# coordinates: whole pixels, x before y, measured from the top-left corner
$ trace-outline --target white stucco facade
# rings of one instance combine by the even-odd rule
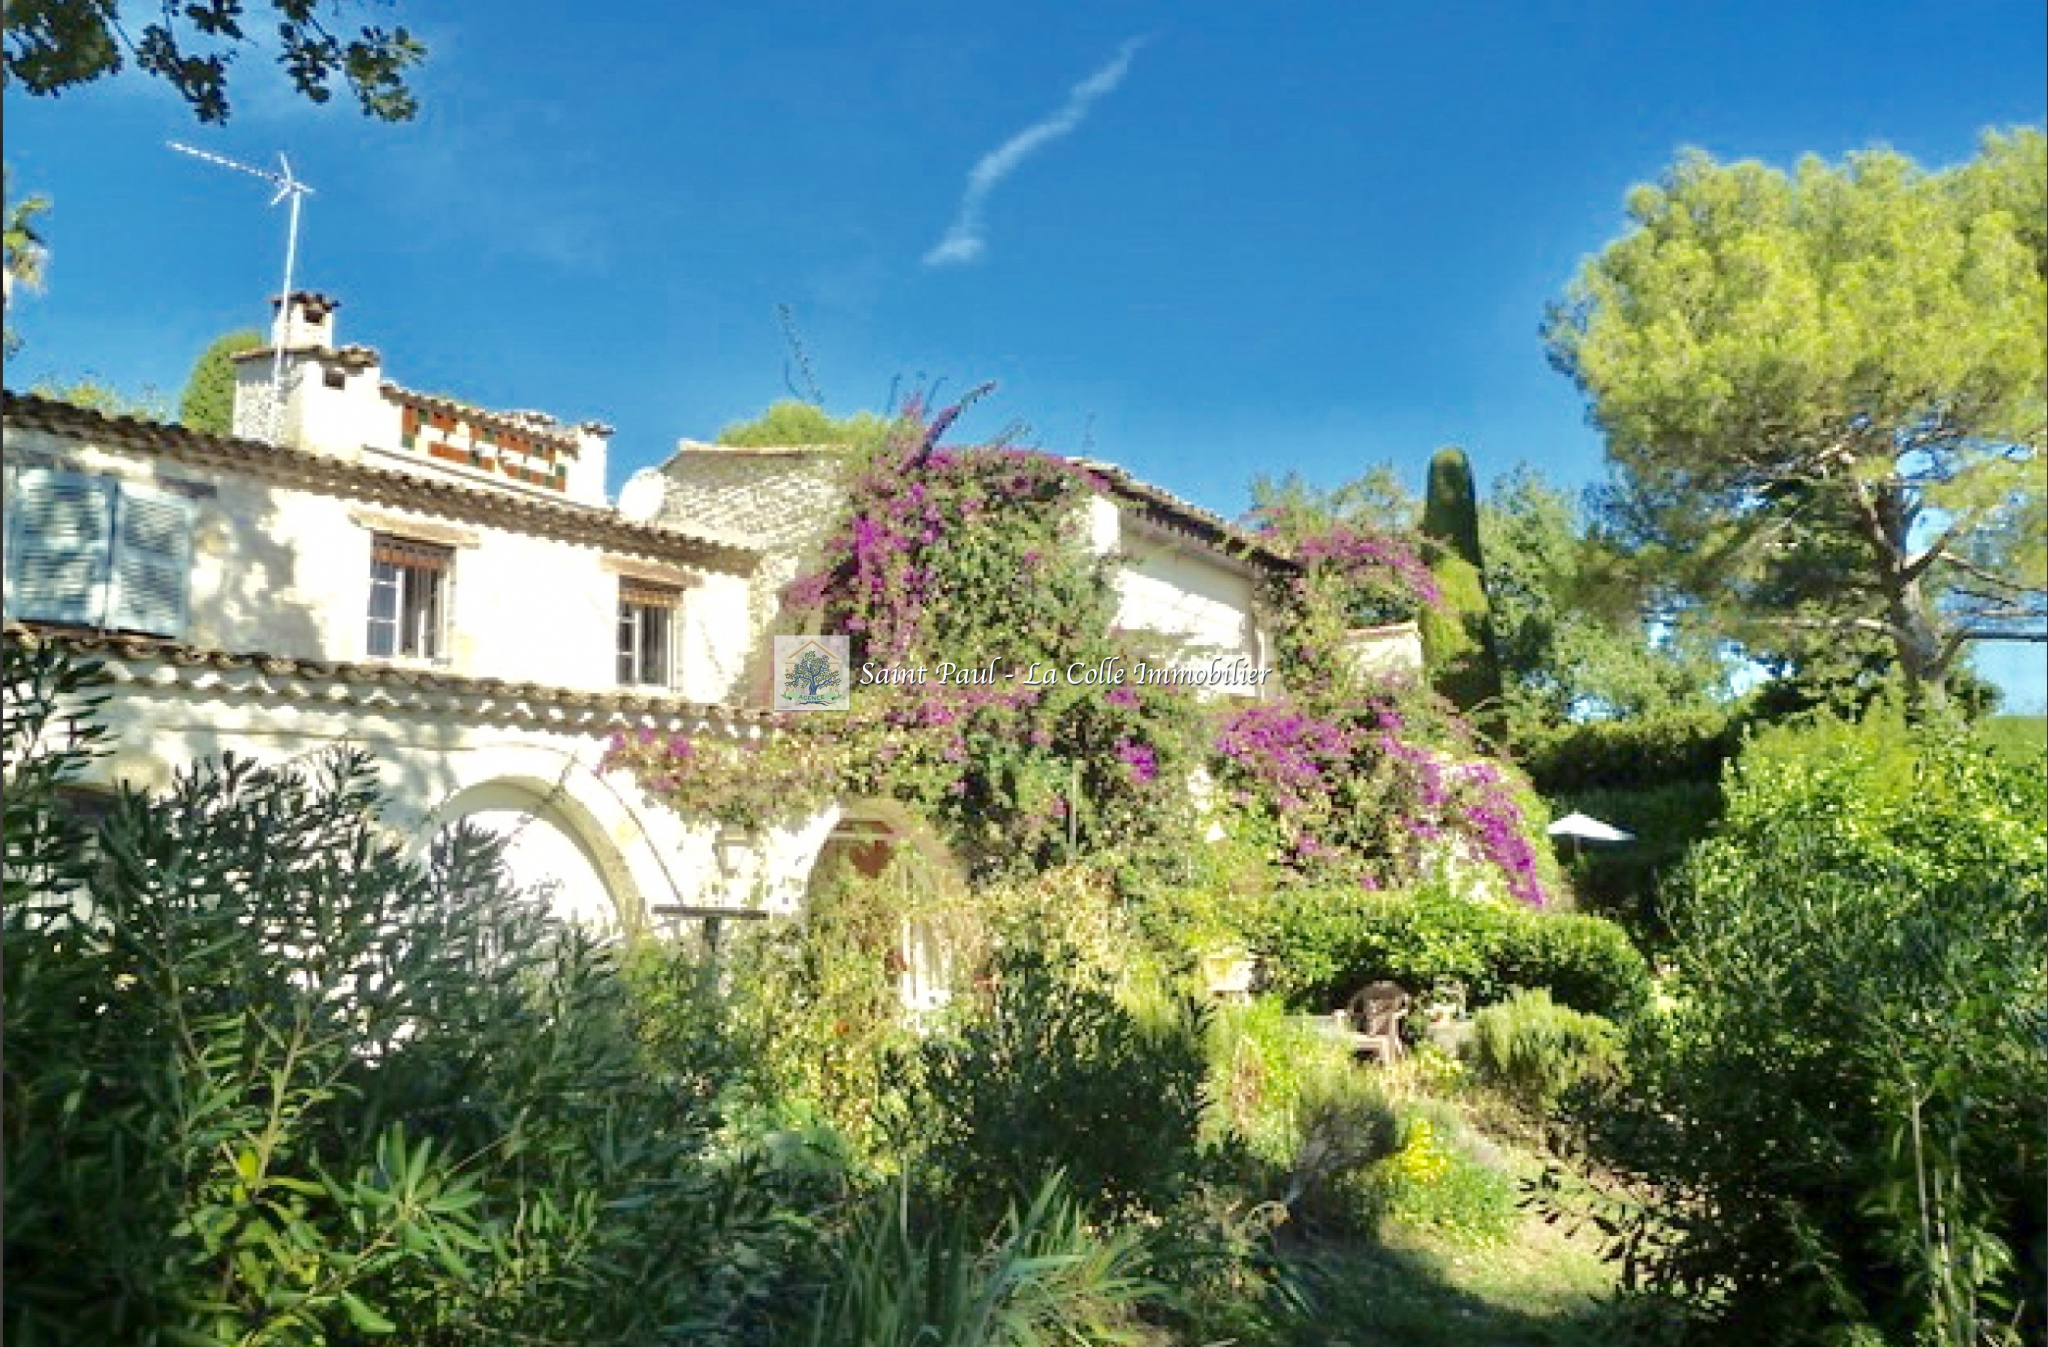
[[[1127,507],[1120,510],[1117,626],[1168,638],[1192,655],[1240,658],[1257,667],[1267,664],[1267,635],[1260,613],[1259,577],[1251,567],[1150,526],[1144,517]]]
[[[1242,659],[1250,666],[1271,667],[1270,627],[1261,605],[1261,584],[1287,564],[1216,517],[1126,475],[1109,464],[1075,461],[1104,485],[1087,503],[1079,534],[1094,554],[1116,560],[1117,628],[1164,639],[1192,658]],[[840,504],[835,474],[839,451],[827,447],[737,448],[685,440],[657,474],[641,473],[631,485],[648,515],[677,525],[687,520],[710,535],[760,549],[765,558],[757,573],[756,621],[773,620],[781,587],[797,574],[798,560],[821,541]],[[1236,689],[1245,696],[1277,695],[1283,678],[1278,670],[1261,684]]]
[[[836,805],[797,825],[756,836],[675,815],[602,762],[615,735],[749,736],[765,733],[766,643],[785,587],[842,506],[832,449],[733,450],[687,442],[660,470],[635,475],[616,509],[604,492],[610,431],[598,423],[476,408],[390,383],[374,349],[335,345],[334,301],[296,294],[286,310],[281,411],[273,403],[274,351],[239,358],[235,436],[210,436],[9,394],[6,423],[9,639],[66,645],[105,664],[117,691],[107,711],[116,748],[95,779],[158,790],[193,761],[227,752],[275,762],[352,744],[370,753],[389,801],[389,823],[418,844],[462,819],[505,835],[517,877],[548,889],[562,915],[599,925],[654,929],[800,909],[815,861],[830,844],[871,846],[878,832],[932,849],[886,806]],[[1117,561],[1118,627],[1165,638],[1193,658],[1272,663],[1260,592],[1289,563],[1221,520],[1101,463],[1079,463],[1102,482],[1082,524],[1090,548]],[[131,499],[183,546],[129,573],[125,512]],[[628,633],[650,605],[663,614],[658,676],[627,657]],[[51,606],[51,585],[102,594],[99,608]],[[155,602],[144,619],[110,597],[129,583]],[[65,548],[105,550],[97,580]],[[1280,677],[1234,693],[1274,696]],[[72,530],[96,508],[99,532]],[[415,640],[393,644],[401,618]]]
[[[7,441],[10,470],[42,468],[151,485],[191,500],[195,508],[186,642],[203,648],[317,661],[367,660],[372,544],[378,536],[396,536],[445,547],[451,554],[446,655],[433,661],[397,661],[449,673],[597,691],[617,686],[616,637],[621,578],[672,588],[680,594],[676,673],[667,690],[697,702],[725,701],[739,675],[750,616],[751,558],[720,548],[716,564],[700,559],[681,535],[667,540],[651,529],[606,536],[604,515],[561,517],[552,536],[517,521],[481,516],[462,495],[411,494],[374,479],[326,473],[297,457],[223,465],[216,456],[149,453],[35,429],[10,429]]]
[[[548,888],[562,914],[604,926],[662,926],[713,912],[793,910],[831,817],[738,851],[711,821],[678,819],[601,762],[615,734],[761,734],[758,715],[731,708],[754,640],[757,553],[677,528],[627,520],[603,500],[604,428],[565,426],[534,413],[498,414],[411,394],[379,379],[373,353],[330,347],[333,304],[297,296],[288,340],[286,432],[281,442],[202,435],[10,395],[5,435],[10,639],[59,642],[104,662],[117,687],[107,711],[117,752],[98,766],[98,783],[160,788],[191,761],[225,752],[276,762],[350,743],[371,753],[389,799],[389,822],[419,843],[461,818],[507,835],[518,878]],[[182,534],[176,603],[138,622],[51,611],[51,585],[105,589],[124,583],[122,501],[167,502]],[[377,585],[394,590],[393,569],[375,570],[394,543],[432,558],[432,601],[415,603],[432,649],[376,649]],[[622,682],[622,604],[654,597],[664,608],[662,668]],[[266,427],[271,358],[259,352],[242,362],[238,420]],[[96,581],[65,558],[72,544],[114,549]],[[86,539],[71,514],[105,500],[114,525]],[[475,464],[449,456],[458,442],[507,452],[503,462],[472,447]]]

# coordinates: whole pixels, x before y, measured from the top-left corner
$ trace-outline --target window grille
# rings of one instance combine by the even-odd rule
[[[675,654],[681,593],[677,589],[632,579],[620,580],[617,668],[620,685],[672,688],[675,674]]]
[[[367,654],[374,659],[412,659],[438,662],[445,661],[452,582],[453,558],[452,549],[387,535],[377,535],[372,542],[367,641]]]

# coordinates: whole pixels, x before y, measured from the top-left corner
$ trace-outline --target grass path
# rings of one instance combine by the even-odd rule
[[[1599,1299],[1613,1290],[1613,1272],[1588,1241],[1529,1216],[1507,1242],[1485,1249],[1452,1244],[1433,1234],[1389,1223],[1376,1246],[1346,1245],[1320,1250],[1307,1258],[1319,1302],[1317,1342],[1323,1347],[1606,1347],[1619,1339]]]

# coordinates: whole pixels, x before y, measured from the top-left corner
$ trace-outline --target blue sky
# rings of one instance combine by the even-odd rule
[[[225,329],[260,324],[281,272],[284,219],[259,184],[167,151],[167,138],[264,164],[283,150],[317,193],[306,206],[298,283],[340,297],[340,339],[378,346],[392,379],[477,402],[615,424],[613,481],[788,394],[780,305],[789,305],[830,410],[881,408],[896,388],[942,380],[940,399],[987,379],[1000,387],[961,423],[968,438],[1021,422],[1044,448],[1100,455],[1226,514],[1243,509],[1251,475],[1292,469],[1331,485],[1384,462],[1417,487],[1434,448],[1465,445],[1483,483],[1524,460],[1575,486],[1604,471],[1575,389],[1545,364],[1536,328],[1581,261],[1620,230],[1622,196],[1688,146],[1779,163],[1887,143],[1933,166],[1969,158],[1981,128],[2048,121],[2048,10],[2036,0],[1936,4],[1439,4],[1040,0],[1033,4],[427,5],[353,11],[410,25],[430,46],[417,122],[395,127],[303,103],[269,67],[244,63],[227,128],[199,128],[171,94],[133,75],[46,100],[6,93],[6,154],[16,189],[49,195],[50,286],[12,315],[27,344],[6,372],[9,386],[86,374],[175,397],[198,350]],[[1980,661],[2024,708],[2043,702],[2039,647],[2008,647]]]

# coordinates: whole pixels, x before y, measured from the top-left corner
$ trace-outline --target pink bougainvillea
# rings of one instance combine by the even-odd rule
[[[1187,782],[1198,767],[1209,767],[1236,812],[1264,820],[1272,865],[1308,880],[1338,879],[1368,888],[1404,886],[1446,848],[1491,862],[1521,902],[1545,901],[1537,850],[1509,777],[1481,760],[1463,722],[1425,691],[1359,678],[1348,651],[1353,627],[1405,619],[1442,601],[1434,579],[1404,539],[1335,523],[1294,539],[1293,561],[1270,572],[1263,597],[1277,624],[1276,659],[1290,699],[1210,708],[1181,686],[1032,686],[1011,677],[991,686],[929,681],[856,688],[849,714],[795,717],[756,739],[642,735],[615,737],[609,757],[680,811],[755,823],[798,815],[836,795],[888,795],[919,808],[981,873],[1036,869],[1090,853],[1127,858],[1148,848],[1184,866],[1200,849]],[[1014,447],[966,448],[935,443],[953,412],[927,421],[913,408],[886,443],[848,456],[841,479],[846,511],[824,538],[816,567],[784,589],[787,610],[852,638],[854,661],[904,668],[949,661],[1016,670],[1034,661],[1093,667],[1132,639],[1115,628],[1114,562],[1089,546],[1086,507],[1107,483],[1066,459]]]

